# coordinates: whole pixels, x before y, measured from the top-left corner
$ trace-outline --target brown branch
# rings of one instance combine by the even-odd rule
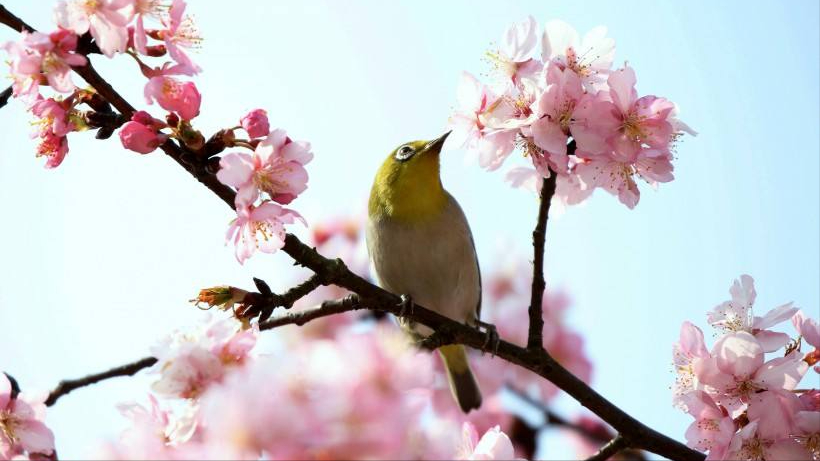
[[[635,446],[671,459],[702,461],[704,455],[646,426],[607,400],[559,364],[536,342],[536,347],[523,348],[500,339],[496,356],[534,372],[553,383],[612,426],[625,438],[635,442]],[[283,250],[299,264],[311,269],[326,282],[333,283],[358,294],[361,299],[367,299],[367,308],[386,311],[398,316],[402,314],[399,297],[372,284],[350,271],[340,259],[328,260],[290,234],[287,233]],[[408,318],[450,336],[454,341],[481,350],[487,338],[484,332],[458,322],[417,304]],[[169,140],[160,147],[187,171],[233,208],[235,193],[231,188],[220,183],[204,162],[197,159],[195,154]],[[86,65],[73,69],[80,75],[125,116],[130,118],[135,109],[123,98],[96,72],[89,60]],[[61,383],[55,391],[53,401],[73,389],[110,377],[128,375],[119,367],[100,374]],[[0,21],[7,25],[28,27],[0,5]],[[134,372],[146,367],[153,358],[146,358],[123,367],[138,366]],[[549,200],[542,219],[539,223],[545,233]],[[541,243],[542,255],[535,255],[543,271],[543,243]],[[538,297],[536,316],[540,319],[541,302]],[[533,305],[529,316],[533,319]],[[540,237],[534,231],[534,240]],[[81,384],[72,388],[72,382]],[[528,346],[533,343],[531,334]],[[60,391],[61,386],[69,390]]]
[[[597,452],[585,460],[587,461],[605,461],[619,452],[629,448],[630,446],[629,442],[620,434],[617,435]]]
[[[542,184],[537,222],[532,234],[534,255],[533,260],[533,274],[530,305],[528,310],[529,318],[529,327],[527,349],[543,349],[543,332],[544,324],[542,306],[545,288],[544,271],[543,272],[547,221],[551,202],[556,189],[557,173],[550,168],[550,176],[544,179]],[[576,144],[574,140],[567,145],[567,155],[574,155],[576,148]]]
[[[8,102],[13,92],[13,86],[10,86],[4,90],[0,94],[0,108],[4,107]]]
[[[301,326],[308,322],[318,318],[334,315],[355,310],[366,309],[358,295],[352,294],[341,299],[326,301],[322,303],[319,307],[302,311],[297,313],[289,313],[280,317],[273,318],[259,323],[259,329],[262,331],[268,330],[286,325],[294,325]]]
[[[24,31],[31,32],[35,31],[35,29],[19,18],[6,9],[4,5],[0,4],[0,22],[18,32],[22,32]]]
[[[60,381],[56,387],[49,394],[44,403],[48,406],[52,406],[61,397],[71,392],[76,389],[90,385],[111,378],[122,376],[132,376],[141,370],[150,367],[156,363],[157,359],[153,357],[145,357],[134,362],[113,368],[103,372],[86,376],[78,379]]]

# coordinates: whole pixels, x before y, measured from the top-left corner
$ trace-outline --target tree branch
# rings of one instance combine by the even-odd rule
[[[141,370],[150,367],[156,363],[157,359],[153,357],[145,357],[134,362],[113,368],[103,372],[86,376],[82,378],[71,380],[64,380],[59,382],[55,389],[51,391],[45,401],[45,405],[52,406],[61,397],[71,392],[76,389],[90,385],[111,378],[122,376],[132,376]]]
[[[702,461],[704,455],[644,425],[607,400],[559,364],[537,343],[537,348],[524,348],[500,339],[496,356],[536,373],[552,382],[608,423],[627,439],[636,442],[636,446],[671,459]],[[299,264],[312,270],[327,283],[333,283],[358,294],[361,299],[367,299],[367,308],[386,311],[398,316],[402,314],[399,297],[372,284],[350,271],[340,259],[328,260],[291,234],[287,234],[283,250]],[[485,333],[477,329],[460,323],[417,304],[407,318],[423,324],[437,331],[446,331],[455,343],[459,343],[478,349],[483,349],[486,339]],[[197,158],[195,154],[169,140],[161,146],[164,151],[198,180],[234,209],[235,192],[217,180],[215,174],[207,170],[207,163]],[[87,64],[73,69],[125,116],[130,118],[135,109],[123,98],[96,71],[89,60]],[[123,376],[136,373],[155,358],[146,358],[137,362],[78,380],[62,382],[49,398],[50,403],[73,389],[115,376]],[[0,21],[18,30],[29,27],[0,5]],[[543,219],[536,228],[543,227],[542,235],[545,231],[549,200],[546,201]],[[535,309],[540,320],[540,295],[536,307],[530,306],[531,322]],[[536,256],[543,280],[543,242],[541,255]],[[530,336],[528,346],[533,342]],[[542,203],[545,194],[542,190]]]
[[[587,458],[587,461],[605,461],[619,452],[630,447],[630,445],[627,439],[623,438],[621,434],[618,435],[601,448],[598,452]]]
[[[0,108],[4,107],[8,102],[13,92],[13,86],[10,86],[4,90],[0,94]]]
[[[29,25],[18,17],[13,14],[4,7],[4,5],[0,4],[0,22],[18,32],[24,32],[22,31],[33,32],[34,28]]]
[[[527,349],[543,349],[543,329],[544,325],[543,314],[543,296],[545,288],[544,270],[543,272],[547,221],[551,202],[556,189],[557,173],[550,168],[550,176],[544,179],[542,184],[537,222],[532,234],[534,255],[533,260],[533,275],[529,311],[529,328],[527,344]],[[567,155],[574,155],[576,148],[576,144],[574,140],[567,145]]]
[[[301,326],[308,322],[318,318],[334,315],[350,311],[363,309],[367,308],[362,303],[358,295],[352,294],[341,299],[325,301],[319,307],[296,313],[289,313],[279,317],[270,319],[259,323],[259,328],[261,331],[268,330],[286,325],[294,325]]]

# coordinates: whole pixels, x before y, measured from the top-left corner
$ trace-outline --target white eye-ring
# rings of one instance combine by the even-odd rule
[[[395,157],[397,160],[404,161],[410,158],[416,152],[411,146],[407,145],[402,145],[396,152]]]

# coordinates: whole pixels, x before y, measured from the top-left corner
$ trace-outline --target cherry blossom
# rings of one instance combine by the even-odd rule
[[[254,109],[245,115],[239,120],[242,127],[248,134],[250,138],[260,138],[266,135],[270,132],[269,123],[267,113],[264,109]]]
[[[45,133],[49,132],[56,136],[64,136],[77,128],[70,118],[70,112],[73,105],[71,99],[60,101],[50,98],[47,99],[40,97],[31,105],[31,112],[40,119],[34,124],[39,127],[35,136],[41,136]]]
[[[77,66],[84,65],[87,61],[86,57],[74,53],[77,43],[77,36],[68,30],[60,29],[48,35],[37,32],[22,32],[22,41],[5,43],[3,47],[10,55],[10,69],[13,82],[13,94],[18,97],[22,96],[27,99],[36,99],[43,77],[55,91],[66,93],[73,91],[74,87],[70,76],[71,66]]]
[[[551,61],[571,70],[580,76],[587,91],[594,91],[604,88],[615,53],[615,43],[613,39],[606,37],[607,29],[602,26],[591,29],[581,40],[578,34],[572,26],[560,20],[554,20],[547,23],[542,38],[542,59],[545,64]]]
[[[167,28],[160,33],[170,57],[184,70],[185,75],[194,75],[202,70],[194,63],[183,49],[199,46],[202,40],[192,18],[184,15],[186,4],[184,0],[172,0],[168,16],[163,18],[163,23]]]
[[[197,398],[211,385],[222,380],[230,369],[242,365],[255,345],[257,332],[255,329],[242,330],[240,323],[228,317],[197,328],[192,331],[180,331],[166,337],[152,349],[152,353],[159,361],[150,369],[161,378],[152,384],[152,389],[160,395],[185,398]]]
[[[673,347],[673,360],[677,375],[673,393],[674,397],[674,404],[681,406],[686,407],[684,399],[688,393],[699,388],[694,368],[694,363],[700,359],[709,359],[710,355],[705,345],[702,331],[696,326],[690,322],[684,322],[681,329],[679,342],[675,343]]]
[[[308,174],[304,167],[313,158],[309,143],[300,141],[291,141],[284,130],[276,129],[257,145],[252,155],[241,153],[230,153],[222,157],[217,178],[224,184],[237,188],[236,205],[240,208],[253,203],[258,199],[260,192],[265,193],[274,201],[284,204],[288,204],[307,188]]]
[[[495,129],[487,127],[488,119],[491,111],[501,103],[501,99],[488,87],[480,82],[471,74],[464,72],[461,77],[457,90],[457,97],[459,106],[449,120],[449,127],[452,131],[446,142],[451,146],[468,148],[468,152],[475,152],[481,167],[491,170],[497,169],[515,148],[516,131],[512,129]]]
[[[520,459],[515,457],[514,449],[511,441],[507,435],[501,431],[498,426],[494,427],[489,430],[479,439],[475,427],[468,423],[465,423],[463,429],[463,439],[461,451],[456,459],[475,460],[505,460]]]
[[[730,291],[733,300],[723,302],[708,313],[708,321],[715,327],[725,331],[745,331],[753,334],[763,347],[765,352],[772,352],[784,346],[789,341],[789,337],[786,333],[771,332],[766,329],[790,319],[799,310],[790,303],[782,305],[771,310],[762,317],[753,316],[753,307],[756,297],[753,278],[745,274],[738,279],[734,281]]]
[[[150,79],[144,89],[145,100],[150,104],[155,101],[164,109],[177,113],[184,120],[190,120],[194,118],[199,114],[201,101],[201,96],[193,82],[182,82],[174,78],[166,76],[157,76]]]
[[[0,373],[0,459],[11,459],[21,455],[25,452],[34,457],[42,457],[51,455],[54,450],[54,436],[44,423],[46,407],[44,403],[46,396],[36,397],[21,393],[13,398],[11,382],[4,373]]]
[[[159,133],[153,129],[141,123],[132,120],[123,125],[119,133],[122,144],[125,148],[142,154],[146,154],[152,152],[168,139],[166,135]]]
[[[541,63],[533,59],[531,55],[537,43],[537,25],[534,17],[530,16],[522,22],[512,24],[504,35],[501,47],[496,51],[488,51],[487,55],[493,65],[513,84],[518,84],[522,78],[531,78],[541,70]]]
[[[708,386],[706,389],[716,401],[731,411],[735,412],[741,409],[743,404],[748,402],[753,394],[762,390],[777,389],[793,390],[807,370],[808,366],[802,359],[802,355],[796,352],[764,362],[764,350],[755,337],[744,331],[727,333],[717,341],[711,353],[712,358],[695,363],[695,372],[699,381]]]
[[[49,131],[42,133],[39,139],[40,141],[36,149],[36,157],[47,157],[45,167],[50,169],[55,168],[61,164],[65,157],[68,151],[68,142],[66,136],[58,136]]]
[[[696,419],[686,431],[687,444],[692,448],[703,451],[710,451],[710,455],[715,456],[729,444],[736,431],[735,424],[727,412],[716,404],[708,394],[702,391],[695,391],[688,394],[684,397],[686,411]]]
[[[63,0],[58,3],[54,12],[54,20],[60,27],[70,30],[79,35],[90,32],[103,54],[110,58],[115,54],[126,50],[128,42],[128,36],[127,27],[134,14],[133,0],[97,0],[93,1],[79,0]]]
[[[226,236],[226,242],[232,242],[235,246],[235,254],[238,261],[242,264],[258,250],[267,253],[273,253],[284,246],[285,235],[284,224],[293,224],[296,219],[307,225],[305,221],[297,212],[282,207],[272,201],[265,201],[258,206],[248,205],[237,210],[237,218],[232,221]]]
[[[134,46],[138,52],[144,55],[148,54],[147,43],[147,36],[145,26],[145,19],[150,18],[161,20],[166,12],[166,6],[160,0],[134,0],[133,3],[135,22],[134,20],[133,38]]]

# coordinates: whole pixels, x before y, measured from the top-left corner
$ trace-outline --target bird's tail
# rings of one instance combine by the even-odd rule
[[[470,368],[465,349],[462,345],[448,345],[443,346],[438,349],[441,355],[447,374],[449,385],[455,399],[464,413],[468,413],[470,410],[479,408],[482,402],[482,398],[481,393],[475,378]]]

